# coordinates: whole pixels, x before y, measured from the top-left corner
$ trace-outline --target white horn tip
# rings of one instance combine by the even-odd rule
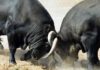
[[[53,44],[50,50],[47,54],[42,57],[42,58],[46,58],[52,54],[52,53],[56,47],[56,46],[58,39],[56,37],[53,42]]]

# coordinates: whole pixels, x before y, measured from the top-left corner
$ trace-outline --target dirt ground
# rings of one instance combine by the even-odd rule
[[[9,50],[5,49],[7,50],[0,51],[0,70],[42,70],[41,67],[32,65],[32,63],[27,61],[28,62],[22,61],[20,61],[20,56],[22,52],[23,54],[23,51],[19,51],[19,49],[16,54],[16,59],[17,65],[13,65],[9,64]],[[19,54],[20,54],[20,55],[19,56]]]
[[[9,62],[9,50],[7,49],[1,51],[0,49],[0,70],[42,70],[41,66],[34,66],[31,62],[27,61],[20,61],[20,56],[24,53],[26,53],[24,51],[20,50],[17,51],[16,56],[17,65],[10,65]],[[79,59],[77,63],[74,64],[74,66],[69,66],[71,67],[67,66],[66,69],[64,68],[65,69],[61,68],[62,69],[57,68],[56,70],[87,70],[86,66],[87,67],[87,61],[86,53],[84,54],[80,51],[79,55]],[[84,63],[86,64],[85,66],[83,66],[81,65]],[[100,50],[98,55],[99,57],[100,55]],[[96,69],[94,70],[98,70],[100,69]]]

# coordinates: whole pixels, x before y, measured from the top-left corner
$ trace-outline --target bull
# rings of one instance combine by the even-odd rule
[[[53,21],[46,9],[42,6],[38,0],[9,0],[5,1],[7,0],[0,0],[0,21],[2,22],[0,26],[0,35],[7,35],[8,39],[10,54],[10,63],[16,64],[15,55],[15,51],[16,53],[17,48],[21,47],[22,49],[26,49],[27,46],[29,46],[29,50],[21,57],[21,60],[23,60],[32,59],[30,58],[37,60],[39,59],[51,49],[49,48],[51,48],[49,43],[48,42],[48,36],[50,36],[50,31],[55,31],[55,29]]]
[[[80,45],[80,48],[84,51],[82,52],[87,52],[89,63],[93,64],[91,65],[99,64],[98,53],[99,46],[100,40],[100,19],[99,21],[100,17],[100,9],[97,8],[100,7],[99,2],[100,4],[100,1],[98,0],[87,0],[83,1],[71,9],[69,12],[65,17],[62,23],[61,28],[59,34],[60,37],[62,41],[66,44],[66,49],[68,45],[68,43],[73,43],[75,46],[75,48],[79,48]],[[79,46],[76,45],[79,44]]]
[[[87,57],[89,61],[89,63],[93,65],[98,64],[99,64],[98,54],[98,50],[100,45],[100,8],[99,10],[100,5],[100,1],[98,0],[85,0],[81,2],[71,9],[64,18],[59,32],[58,34],[58,38],[55,39],[59,40],[56,42],[58,43],[57,46],[60,50],[61,52],[59,53],[61,57],[65,59],[66,57],[64,56],[72,55],[72,57],[75,56],[76,59],[76,56],[77,56],[80,49],[84,52],[87,52]],[[70,46],[72,45],[73,43],[75,50],[74,48],[74,52],[75,52],[77,53],[70,53],[69,49],[71,48]],[[69,53],[68,55],[65,53]],[[76,54],[74,55],[72,54]]]

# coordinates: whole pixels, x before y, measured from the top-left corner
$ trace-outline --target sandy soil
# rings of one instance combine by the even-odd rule
[[[16,54],[16,59],[17,65],[13,65],[9,64],[9,50],[2,50],[4,51],[0,51],[0,70],[42,70],[40,66],[35,66],[30,62],[26,61],[28,62],[24,61],[20,61],[20,59],[19,61],[21,53],[23,53],[23,51],[19,51],[19,49]],[[20,55],[19,56],[19,54],[20,54]]]
[[[31,63],[32,62],[26,61],[20,61],[20,57],[24,52],[25,54],[25,51],[19,50],[18,49],[16,55],[17,65],[13,65],[9,64],[9,51],[7,48],[6,50],[2,50],[2,52],[0,49],[0,70],[42,70],[41,66],[36,66]],[[79,59],[78,62],[74,62],[76,63],[72,66],[67,66],[64,68],[65,67],[60,68],[56,68],[56,70],[70,70],[68,69],[73,70],[87,70],[87,60],[86,53],[84,54],[80,51],[79,55]],[[98,55],[99,57],[100,55],[100,50]],[[69,61],[68,63],[65,65],[69,65]],[[96,69],[94,70],[98,70],[100,69]]]

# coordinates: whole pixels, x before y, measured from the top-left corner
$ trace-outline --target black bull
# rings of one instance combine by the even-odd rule
[[[75,47],[75,50],[77,53],[78,56],[78,52],[80,48],[84,51],[82,52],[87,52],[89,62],[93,64],[98,64],[99,61],[98,56],[98,51],[100,44],[100,7],[99,9],[100,5],[100,1],[98,0],[85,0],[78,4],[69,11],[65,17],[63,21],[59,32],[58,43],[59,45],[56,46],[59,47],[62,52],[61,54],[59,53],[61,56],[65,54],[66,55],[65,53],[69,53],[68,55],[69,55],[73,57],[73,55],[74,53],[71,54],[71,53],[68,52],[68,49],[72,48],[70,46],[72,43]]]
[[[46,53],[50,50],[50,44],[48,44],[48,42],[47,38],[48,34],[51,30],[54,31],[55,31],[54,24],[52,20],[52,19],[48,13],[40,3],[36,0],[12,0],[14,1],[10,0],[9,1],[7,0],[0,0],[0,35],[7,35],[9,44],[10,56],[10,62],[12,63],[16,63],[15,58],[15,53],[17,48],[20,47],[24,49],[28,46],[29,46],[30,50],[20,59],[25,60],[32,58],[34,59],[38,59],[40,58]]]
[[[100,1],[98,0],[85,0],[78,4],[70,10],[64,18],[59,32],[57,36],[58,37],[52,38],[57,41],[55,43],[54,49],[48,54],[50,55],[53,52],[53,58],[52,57],[53,61],[52,63],[50,62],[53,67],[54,61],[59,63],[60,62],[59,58],[60,59],[66,60],[67,58],[67,56],[69,56],[74,60],[73,58],[75,58],[75,61],[78,56],[78,53],[80,49],[84,52],[87,52],[89,63],[94,65],[95,64],[99,64],[98,54],[98,50],[100,45],[100,7],[99,9],[100,5]],[[51,33],[55,35],[55,33],[53,32]],[[50,43],[52,44],[52,40]],[[47,58],[48,56],[48,55],[46,56]],[[53,51],[53,50],[54,50],[54,53]],[[73,45],[75,46],[72,46]]]

